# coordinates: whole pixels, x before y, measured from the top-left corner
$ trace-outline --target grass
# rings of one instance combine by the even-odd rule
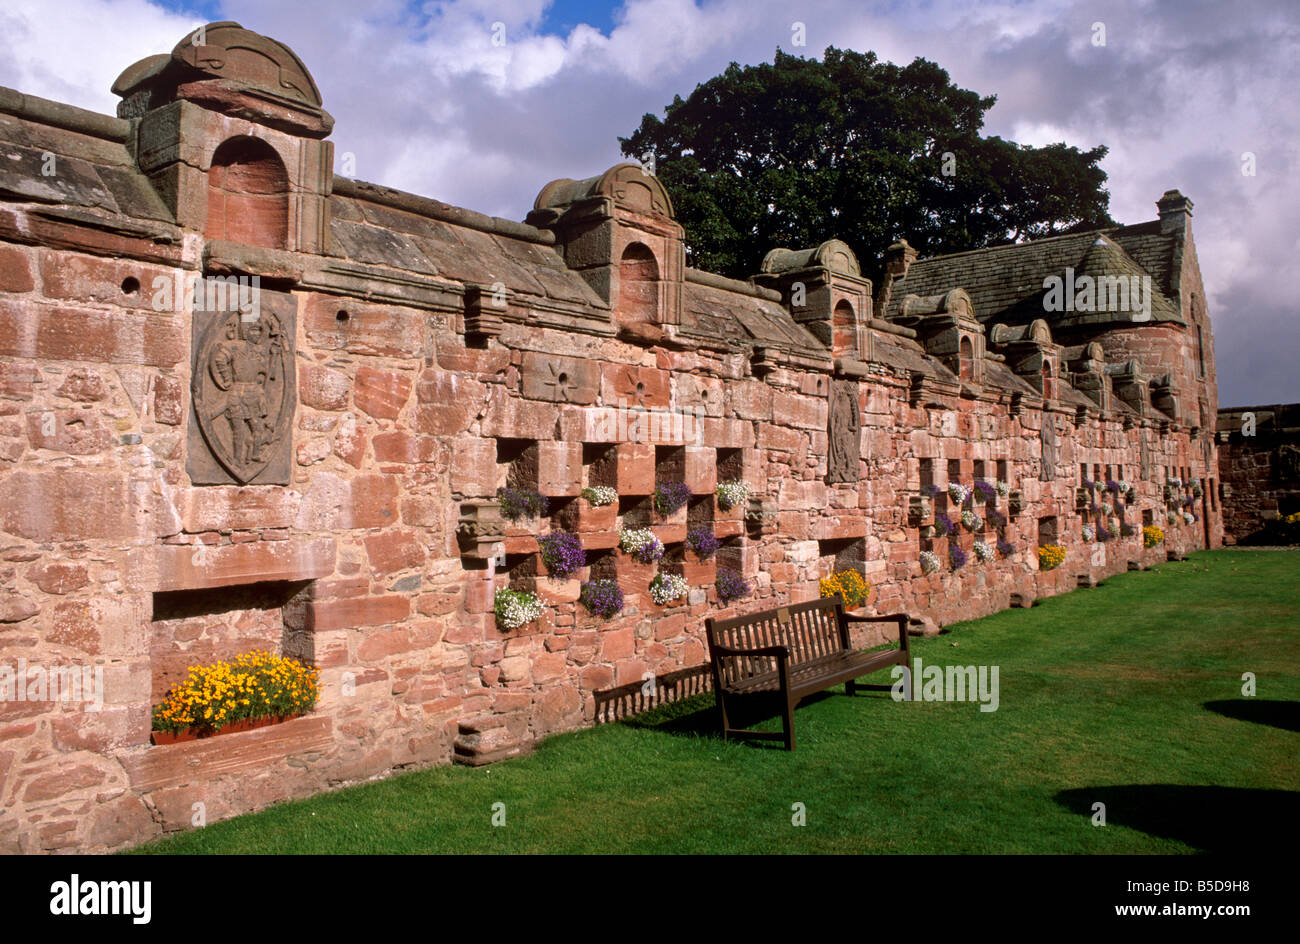
[[[951,627],[945,636],[915,641],[914,654],[928,664],[1000,666],[1000,708],[982,713],[974,702],[894,702],[887,691],[846,697],[841,689],[810,700],[796,712],[797,752],[716,738],[711,694],[668,707],[634,721],[549,738],[532,756],[477,770],[445,766],[332,792],[169,837],[133,850],[148,853],[866,853],[1178,853],[1240,850],[1267,843],[1300,819],[1297,709],[1300,705],[1300,661],[1295,646],[1300,552],[1207,552],[1145,572],[1118,575],[1100,586]],[[1245,671],[1257,677],[1256,697],[1241,695]],[[1092,826],[1093,804],[1105,803],[1107,826]],[[494,804],[504,804],[505,826],[492,827]],[[807,825],[793,826],[794,804],[803,804]]]

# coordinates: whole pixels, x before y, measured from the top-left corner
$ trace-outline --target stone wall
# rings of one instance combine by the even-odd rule
[[[1226,543],[1266,540],[1263,531],[1271,520],[1300,511],[1300,403],[1268,406],[1225,408],[1218,412],[1219,471],[1221,476],[1224,538]]]
[[[973,618],[1219,542],[1218,509],[1201,497],[1195,524],[1164,524],[1168,505],[1214,472],[1199,432],[1180,420],[1083,397],[1068,380],[1096,376],[1097,350],[1072,374],[1045,326],[994,341],[958,296],[902,325],[872,318],[871,287],[842,243],[776,257],[749,283],[684,268],[680,231],[663,187],[634,165],[544,187],[527,223],[504,221],[322,172],[330,124],[307,75],[283,102],[253,76],[208,87],[182,42],[169,65],[142,63],[123,74],[116,120],[0,90],[0,136],[29,159],[55,152],[63,175],[43,181],[37,163],[0,171],[0,664],[102,669],[101,710],[45,697],[0,700],[0,850],[102,851],[390,771],[460,759],[474,764],[522,752],[539,737],[593,722],[597,692],[704,664],[703,620],[811,598],[832,569],[856,567],[872,585],[871,610],[926,615],[940,623]],[[259,730],[174,745],[150,745],[150,708],[188,666],[264,647],[320,667],[323,696],[311,715]],[[267,185],[245,227],[232,218],[220,146],[258,122],[277,154],[290,154],[287,207],[265,208],[284,189]],[[939,539],[930,530],[948,500],[931,487],[1003,480],[1010,494],[993,502],[1007,522]],[[1137,497],[1123,518],[1137,533],[1102,544],[1080,538],[1093,499],[1081,497],[1080,480],[1128,479]],[[258,278],[259,315],[185,295],[157,304],[166,287],[214,277]],[[537,537],[559,527],[580,534],[589,563],[573,578],[551,578],[538,557]],[[512,632],[496,625],[492,595],[501,587],[534,588],[546,604],[542,619]],[[506,484],[536,487],[551,503],[545,520],[501,523],[495,495]],[[582,580],[614,576],[627,594],[622,614],[603,620],[577,603]],[[643,564],[616,548],[622,526],[652,527],[668,549],[660,565]],[[692,587],[687,599],[659,607],[647,592],[656,568],[680,572]],[[950,568],[948,543],[971,552],[978,537],[1013,545],[1005,559]],[[656,482],[684,480],[692,499],[668,519],[650,508]],[[753,588],[748,598],[722,606],[713,582],[719,567],[738,570]],[[297,76],[285,47],[234,26],[229,47],[254,43]],[[688,527],[711,526],[722,547],[701,561],[683,543]],[[718,481],[748,482],[750,502],[724,511],[713,496]],[[1068,549],[1065,564],[1043,573],[1035,550],[1050,536]],[[618,504],[594,509],[578,493],[592,484],[618,488]],[[1165,525],[1166,544],[1143,549],[1143,517]],[[923,575],[921,551],[935,550],[945,566]]]

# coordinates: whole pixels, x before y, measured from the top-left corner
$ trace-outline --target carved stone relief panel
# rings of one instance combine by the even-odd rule
[[[290,484],[293,426],[296,403],[296,367],[294,361],[296,306],[292,296],[254,288],[258,303],[241,311],[238,301],[216,310],[195,311],[192,338],[192,372],[187,471],[194,485]]]
[[[831,384],[828,426],[828,469],[826,481],[830,484],[859,482],[861,449],[858,385],[855,381],[834,380]]]

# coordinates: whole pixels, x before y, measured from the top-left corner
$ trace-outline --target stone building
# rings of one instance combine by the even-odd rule
[[[873,587],[868,607],[946,622],[985,614],[1221,542],[1217,489],[1191,486],[1216,477],[1214,354],[1189,223],[1191,201],[1166,193],[1157,222],[926,261],[901,242],[890,251],[888,284],[873,287],[844,243],[771,251],[753,279],[739,282],[687,267],[669,194],[635,164],[543,186],[524,223],[505,220],[332,174],[331,118],[305,65],[283,44],[222,22],[123,72],[113,118],[0,88],[0,820],[0,850],[109,850],[190,825],[199,802],[209,821],[400,768],[510,756],[545,734],[591,723],[605,694],[649,677],[690,677],[706,660],[702,618],[811,598],[832,569],[857,568]],[[320,667],[323,695],[312,714],[258,730],[171,745],[150,745],[151,707],[189,666],[267,648]],[[1154,284],[1128,314],[1052,311],[1043,277],[1068,270]],[[97,707],[3,684],[8,675],[91,666],[102,675]],[[559,528],[580,534],[588,564],[563,580],[539,565],[538,536]],[[545,605],[541,619],[509,632],[492,615],[495,589],[535,587]],[[946,485],[1005,482],[952,537],[935,533],[939,515],[959,516]],[[495,495],[507,483],[544,493],[550,510],[543,520],[503,521]],[[617,579],[626,603],[614,618],[593,617],[578,601],[584,579]],[[644,564],[618,548],[620,528],[651,527],[668,549],[659,564]],[[656,568],[685,576],[690,595],[662,607],[646,591]],[[651,508],[657,482],[684,481],[691,499],[666,519]],[[719,569],[743,574],[751,595],[722,606],[713,582]],[[721,547],[702,561],[683,540],[692,528],[712,529]],[[714,498],[718,482],[748,483],[749,501],[724,510]],[[1081,488],[1083,480],[1128,482],[1127,506]],[[978,539],[1005,552],[953,568],[948,545],[972,552]],[[596,508],[579,495],[590,484],[616,487],[618,503]],[[1040,571],[1039,545],[1063,545],[1065,563]],[[1143,548],[1143,520],[1164,524],[1165,544]],[[1083,525],[1121,530],[1110,542],[1084,541]],[[1165,524],[1172,506],[1196,509],[1194,523]],[[923,573],[927,549],[942,565]]]
[[[1270,521],[1300,512],[1300,403],[1264,406],[1219,409],[1217,432],[1225,543],[1270,541],[1277,538],[1266,531]]]

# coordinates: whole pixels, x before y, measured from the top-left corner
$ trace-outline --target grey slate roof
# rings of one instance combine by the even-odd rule
[[[1043,317],[1053,329],[1082,324],[1132,320],[1127,313],[1046,312],[1043,305],[1043,280],[1049,276],[1063,277],[1069,267],[1076,275],[1149,275],[1152,279],[1152,321],[1184,322],[1180,309],[1167,296],[1174,239],[1159,234],[1159,221],[1130,226],[1109,228],[920,260],[912,263],[905,278],[893,284],[886,317],[896,318],[906,295],[931,296],[959,287],[971,295],[977,317],[984,323],[1022,324]],[[1103,247],[1094,245],[1104,236]]]

